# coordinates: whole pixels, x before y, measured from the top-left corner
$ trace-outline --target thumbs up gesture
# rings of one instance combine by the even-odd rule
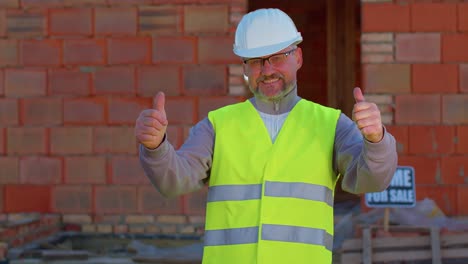
[[[165,135],[168,123],[166,116],[165,108],[165,96],[163,92],[159,92],[153,99],[153,109],[147,109],[142,111],[136,121],[135,128],[135,135],[139,143],[150,149],[154,149],[158,147],[161,143]]]
[[[354,96],[356,102],[353,109],[353,120],[357,125],[363,135],[367,140],[371,142],[376,143],[382,140],[383,136],[383,126],[381,120],[381,115],[379,110],[376,104],[368,102],[366,102],[361,90],[359,87],[355,87],[353,92]]]

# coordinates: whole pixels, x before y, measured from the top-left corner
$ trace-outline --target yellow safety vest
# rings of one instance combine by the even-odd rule
[[[205,242],[203,260],[203,264],[261,264],[310,263],[319,264],[332,262],[333,227],[333,201],[334,189],[337,179],[332,167],[333,148],[336,124],[341,111],[322,106],[306,100],[300,100],[290,112],[273,145],[266,127],[259,114],[250,101],[224,107],[209,113],[208,117],[215,131],[215,139],[213,161],[209,183],[205,232]]]

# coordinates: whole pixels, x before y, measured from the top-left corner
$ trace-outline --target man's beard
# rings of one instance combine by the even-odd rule
[[[262,76],[256,81],[257,85],[255,89],[253,88],[249,85],[249,88],[256,98],[258,98],[263,101],[278,101],[285,97],[288,94],[296,87],[296,83],[297,82],[293,81],[289,83],[285,83],[284,79],[281,75],[273,74],[275,75],[267,76]],[[265,80],[272,79],[274,79],[277,78],[284,83],[279,92],[273,96],[268,96],[264,94],[261,90],[259,86],[259,83]]]

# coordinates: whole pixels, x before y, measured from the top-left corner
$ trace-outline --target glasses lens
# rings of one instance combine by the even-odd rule
[[[249,67],[254,68],[259,68],[261,65],[262,59],[250,59],[246,61],[246,63]]]
[[[271,57],[270,57],[269,61],[272,65],[276,66],[280,65],[285,61],[286,57],[286,55],[284,54],[279,54],[275,55]]]

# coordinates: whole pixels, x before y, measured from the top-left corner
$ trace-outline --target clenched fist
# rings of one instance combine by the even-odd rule
[[[143,110],[140,114],[136,121],[135,128],[135,135],[139,143],[140,143],[149,149],[154,149],[158,147],[161,143],[164,138],[166,131],[168,123],[164,106],[165,106],[165,96],[163,92],[159,92],[153,99],[153,109]]]
[[[356,87],[353,92],[354,96],[356,102],[353,109],[353,120],[357,125],[363,135],[367,140],[371,142],[376,143],[382,140],[383,136],[383,126],[381,120],[381,115],[376,103],[366,102],[364,97],[360,88]]]

